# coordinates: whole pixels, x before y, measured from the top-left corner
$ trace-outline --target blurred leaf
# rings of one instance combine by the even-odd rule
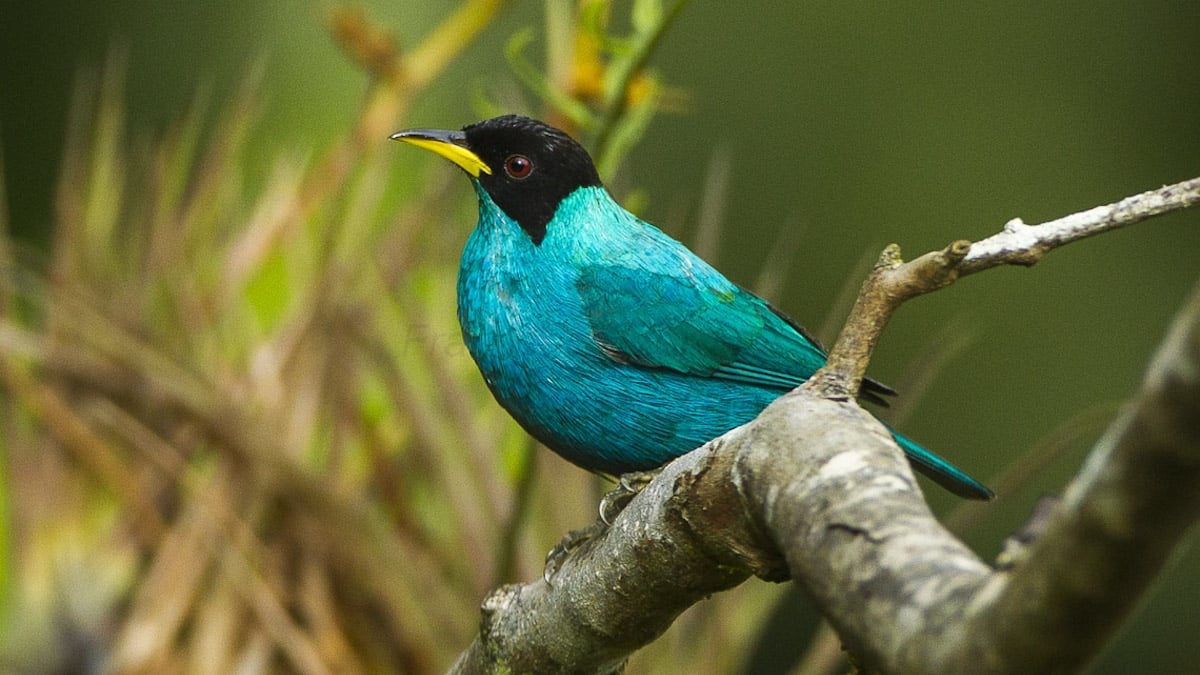
[[[648,78],[644,83],[646,91],[632,107],[627,110],[620,123],[615,126],[608,137],[608,143],[598,148],[596,164],[602,178],[611,179],[617,172],[624,159],[643,136],[657,112],[657,82]]]
[[[635,34],[647,34],[654,30],[663,23],[663,9],[661,0],[634,0],[631,14],[632,26]]]
[[[264,257],[261,264],[257,267],[246,285],[244,293],[246,301],[264,329],[269,330],[278,325],[287,311],[290,300],[288,267],[286,258],[281,252]]]
[[[586,106],[565,93],[558,90],[542,71],[531,64],[525,57],[523,51],[534,41],[535,33],[532,28],[526,28],[514,34],[510,39],[506,47],[506,56],[513,71],[521,80],[528,87],[540,98],[568,117],[577,125],[585,128],[592,125],[593,116]]]
[[[6,434],[0,434],[0,625],[6,624],[8,620],[13,589],[13,565],[11,547],[10,494],[8,489],[9,479],[7,467],[9,463],[8,439]],[[7,407],[6,403],[1,405]]]

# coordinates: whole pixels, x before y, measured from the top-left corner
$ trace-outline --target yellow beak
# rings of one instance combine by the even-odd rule
[[[451,131],[431,129],[413,129],[396,133],[389,137],[393,140],[402,141],[433,152],[451,161],[473,177],[478,178],[481,173],[490,175],[493,171],[481,158],[467,147],[465,134],[460,131]]]

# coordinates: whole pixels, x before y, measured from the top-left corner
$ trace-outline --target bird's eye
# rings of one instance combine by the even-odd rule
[[[509,177],[516,179],[523,179],[529,176],[533,169],[533,163],[528,157],[521,155],[511,155],[505,161],[504,165],[505,171]]]

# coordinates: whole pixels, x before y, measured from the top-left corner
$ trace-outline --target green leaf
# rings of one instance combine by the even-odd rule
[[[261,265],[250,278],[245,288],[245,299],[262,328],[266,330],[277,325],[284,315],[291,299],[289,288],[289,276],[286,256],[276,252],[266,257]]]
[[[662,22],[663,12],[661,0],[636,0],[633,6],[631,14],[631,21],[635,33],[651,33]]]
[[[542,71],[527,60],[524,55],[524,50],[534,39],[534,29],[525,28],[513,35],[507,43],[505,53],[513,72],[540,98],[561,112],[581,127],[590,127],[595,123],[591,113],[585,105],[555,88]]]

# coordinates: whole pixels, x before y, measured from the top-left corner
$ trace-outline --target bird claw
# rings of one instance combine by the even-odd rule
[[[617,487],[603,496],[598,507],[599,519],[586,528],[569,531],[547,554],[544,567],[543,578],[549,586],[568,559],[579,550],[605,533],[619,515],[635,496],[641,492],[662,469],[628,473],[619,477]]]
[[[620,475],[617,488],[605,494],[602,498],[599,505],[599,519],[607,526],[611,525],[628,504],[661,472],[661,467],[645,471],[632,472]]]
[[[547,554],[544,567],[543,578],[548,585],[553,585],[552,580],[570,557],[579,549],[596,539],[608,529],[608,525],[602,521],[598,521],[582,529],[569,531]]]

